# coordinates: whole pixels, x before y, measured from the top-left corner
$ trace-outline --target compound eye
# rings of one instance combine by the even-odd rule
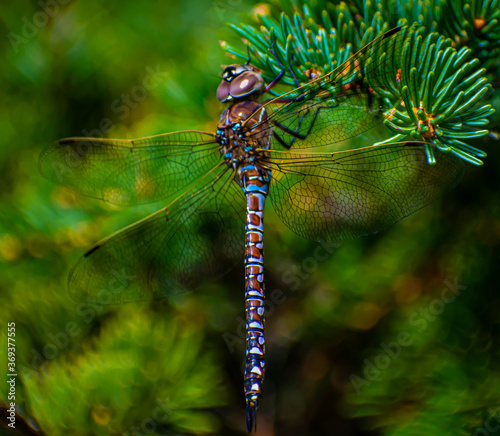
[[[261,90],[264,83],[262,77],[259,73],[252,71],[246,71],[234,78],[230,85],[230,94],[235,98],[239,98]]]
[[[226,80],[223,80],[220,84],[217,90],[217,97],[219,101],[224,103],[232,98],[230,95],[229,84]]]

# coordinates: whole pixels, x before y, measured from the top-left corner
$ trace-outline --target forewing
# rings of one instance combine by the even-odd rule
[[[90,138],[71,138],[60,140],[44,149],[39,158],[40,171],[47,179],[85,195],[121,205],[132,205],[148,203],[167,198],[187,187],[198,178],[212,169],[222,159],[213,134],[199,131],[182,131],[133,140],[125,140]]]
[[[287,226],[301,236],[313,239],[329,238],[333,240],[350,239],[374,233],[387,228],[431,202],[457,183],[463,174],[463,161],[454,155],[435,151],[436,164],[430,166],[422,143],[405,143],[367,147],[362,149],[326,154],[271,153],[272,179],[270,190],[270,198],[276,213]]]
[[[114,234],[98,243],[82,256],[71,272],[68,281],[69,293],[74,300],[95,302],[101,304],[113,304],[158,298],[181,293],[195,288],[208,278],[225,272],[233,266],[236,259],[243,261],[244,253],[245,202],[243,193],[233,179],[233,172],[227,169],[211,172],[204,181],[205,185],[197,191],[189,192],[166,208]]]
[[[401,80],[408,69],[403,47],[413,27],[404,26],[392,30],[377,38],[351,57],[338,68],[330,73],[267,103],[260,110],[266,110],[268,128],[273,130],[274,149],[287,148],[304,148],[331,145],[354,137],[372,128],[383,121],[382,97],[387,95],[384,91],[400,92]],[[377,94],[372,89],[377,89]]]

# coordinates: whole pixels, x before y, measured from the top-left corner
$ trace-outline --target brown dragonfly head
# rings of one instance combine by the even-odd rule
[[[222,74],[223,79],[217,90],[217,97],[220,102],[224,103],[233,100],[241,99],[250,96],[258,96],[265,86],[260,70],[250,65],[233,64],[225,67]]]

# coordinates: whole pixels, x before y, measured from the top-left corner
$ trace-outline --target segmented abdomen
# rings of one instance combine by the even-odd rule
[[[265,366],[264,358],[265,350],[264,327],[264,304],[265,292],[263,268],[263,214],[265,199],[268,192],[269,184],[268,177],[255,167],[242,173],[242,185],[247,201],[246,234],[245,269],[246,328],[247,332],[246,343],[246,360],[244,380],[245,395],[247,407],[247,427],[250,432],[254,426],[256,411],[261,398],[261,392]]]

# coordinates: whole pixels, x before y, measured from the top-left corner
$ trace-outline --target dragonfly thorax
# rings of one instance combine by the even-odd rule
[[[227,165],[235,169],[249,165],[257,164],[263,160],[266,156],[265,150],[269,149],[270,139],[266,113],[259,103],[255,101],[243,101],[232,105],[224,111],[219,122],[217,132],[217,140],[221,145],[221,152]]]

